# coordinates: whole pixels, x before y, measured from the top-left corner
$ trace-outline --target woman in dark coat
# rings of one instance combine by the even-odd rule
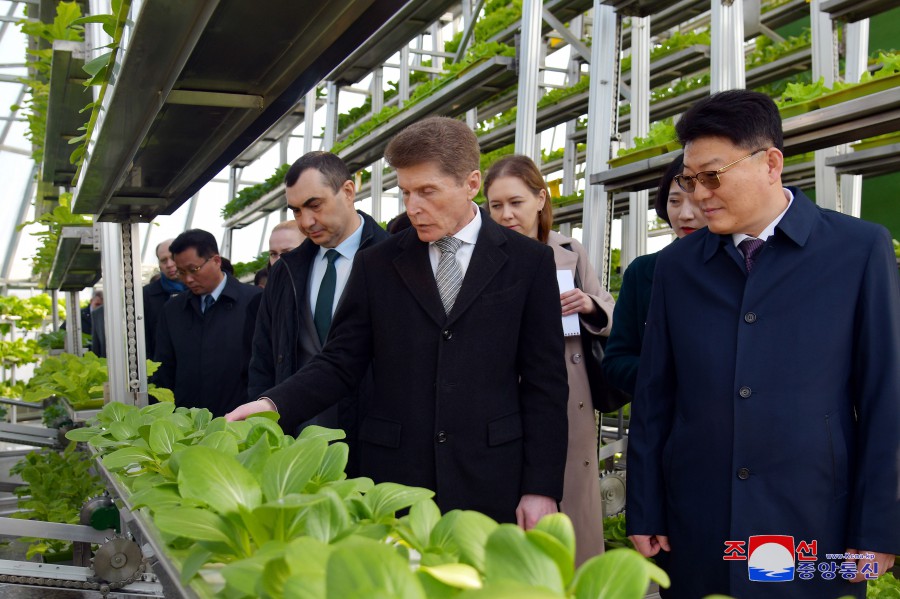
[[[613,320],[614,324],[608,340],[602,365],[605,376],[610,384],[633,395],[635,390],[639,360],[650,301],[653,277],[657,255],[653,253],[634,259],[624,273],[622,285],[615,307]],[[674,177],[683,171],[683,159],[680,154],[668,167],[660,181],[655,202],[655,209],[658,215],[669,224],[677,237],[682,238],[707,224],[702,211],[674,181]]]

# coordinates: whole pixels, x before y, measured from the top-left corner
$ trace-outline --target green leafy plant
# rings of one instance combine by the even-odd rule
[[[0,296],[0,317],[14,317],[17,329],[35,330],[40,328],[50,320],[52,312],[52,300],[48,294],[39,294],[28,298],[22,298],[15,296]],[[0,334],[8,334],[11,327],[10,322],[2,322],[0,326]],[[61,320],[65,318],[65,303],[59,299],[58,307]]]
[[[80,510],[86,500],[102,493],[104,489],[98,477],[90,471],[92,461],[84,452],[76,451],[76,443],[70,443],[63,452],[49,450],[32,452],[10,469],[10,474],[21,476],[25,484],[16,488],[15,493],[19,500],[19,510],[12,515],[16,518],[73,524],[79,523]],[[20,539],[30,544],[25,557],[30,560],[36,554],[51,554],[64,552],[71,547],[71,542],[49,539],[25,538]]]
[[[45,23],[39,20],[24,19],[19,22],[20,30],[26,35],[46,42],[50,47],[35,50],[26,49],[27,57],[26,64],[29,68],[29,77],[19,79],[27,88],[30,98],[21,106],[12,106],[13,110],[23,109],[28,123],[28,131],[25,136],[32,142],[32,156],[36,163],[42,163],[46,132],[46,124],[50,90],[48,83],[51,66],[53,42],[57,40],[74,41],[83,41],[83,27],[79,22],[81,12],[78,3],[73,2],[59,2],[56,7],[56,14],[52,23]]]
[[[72,214],[70,207],[71,193],[62,193],[60,197],[60,204],[51,211],[43,214],[34,221],[24,223],[22,227],[33,224],[47,225],[46,229],[31,233],[42,241],[32,259],[32,273],[45,278],[49,273],[58,248],[60,232],[63,226],[72,225],[88,225],[92,222],[90,217]]]
[[[131,0],[111,0],[112,15],[94,15],[81,19],[82,23],[92,22],[101,24],[104,31],[112,40],[106,47],[110,51],[95,58],[84,65],[84,71],[90,76],[85,82],[85,86],[100,86],[95,101],[86,105],[83,111],[91,111],[87,121],[82,129],[85,133],[70,140],[69,143],[75,146],[69,160],[73,164],[78,166],[73,180],[78,180],[84,162],[87,145],[93,134],[116,62],[125,25],[128,21],[128,16],[131,5]]]
[[[66,330],[61,330],[43,333],[38,337],[37,342],[40,347],[45,350],[62,350],[65,346]],[[91,334],[82,333],[82,347],[86,347],[90,346]]]
[[[702,45],[709,46],[711,43],[711,35],[709,29],[698,31],[676,32],[653,47],[650,53],[650,61],[652,62],[682,49],[697,45]],[[631,66],[631,56],[629,55],[622,59],[621,64],[621,71],[625,72],[630,70]]]
[[[755,41],[755,50],[745,58],[745,67],[749,69],[767,64],[776,60],[784,56],[811,46],[811,31],[806,27],[801,34],[797,36],[792,36],[780,42],[776,43],[766,36],[762,35],[757,37]]]
[[[625,156],[641,150],[647,148],[663,145],[678,139],[672,119],[669,118],[652,124],[646,137],[638,137],[634,139],[634,146],[630,148],[623,148],[618,150],[617,157]]]
[[[248,262],[239,262],[233,264],[235,277],[240,278],[249,274],[254,274],[261,269],[267,266],[269,257],[267,252],[263,252],[253,260]]]
[[[254,202],[283,183],[284,178],[290,168],[290,164],[285,164],[280,167],[262,183],[247,187],[239,191],[236,197],[229,201],[222,209],[221,214],[223,218],[229,218]]]
[[[0,362],[4,367],[15,366],[19,366],[32,363],[39,361],[44,351],[35,340],[18,338],[14,340],[0,340]]]
[[[98,408],[103,405],[103,385],[108,379],[107,363],[105,358],[101,358],[90,352],[81,357],[65,353],[58,356],[49,356],[37,367],[28,383],[23,397],[24,401],[40,401],[50,397],[64,398],[74,409],[79,410]],[[148,388],[148,393],[159,401],[170,402],[175,400],[171,391],[151,384]],[[147,360],[147,375],[151,377],[158,367],[159,363]]]
[[[509,46],[494,42],[484,42],[473,45],[461,61],[450,64],[445,75],[418,86],[402,109],[395,106],[388,106],[354,129],[352,133],[333,147],[332,151],[336,153],[349,146],[385,122],[392,119],[396,115],[432,95],[439,89],[454,80],[465,70],[494,56],[515,56],[515,49]]]
[[[501,0],[497,2],[488,2],[484,8],[484,16],[477,20],[471,37],[475,43],[489,41],[495,35],[521,19],[522,13],[522,0]],[[445,43],[444,50],[449,53],[457,53],[464,32],[460,31],[449,41]]]
[[[866,599],[900,599],[900,581],[891,572],[887,572],[880,575],[877,579],[869,580],[867,584]]]
[[[510,524],[500,524],[477,512],[455,510],[441,516],[429,490],[390,483],[375,484],[367,478],[347,479],[344,471],[348,455],[341,431],[308,426],[296,439],[284,434],[271,418],[256,416],[242,422],[228,422],[202,409],[175,408],[172,404],[156,404],[141,409],[112,402],[103,408],[92,427],[68,431],[67,438],[88,443],[104,464],[131,492],[130,503],[151,515],[183,577],[203,596],[250,597],[407,597],[411,599],[430,597],[553,597],[642,598],[651,579],[668,586],[666,574],[631,550],[614,550],[574,569],[574,532],[568,517],[558,514],[545,518],[527,533]],[[222,574],[225,589],[196,577],[210,567]]]

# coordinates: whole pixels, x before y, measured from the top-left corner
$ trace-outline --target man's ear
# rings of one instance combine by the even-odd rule
[[[774,147],[770,147],[766,152],[766,159],[770,184],[774,185],[776,184],[781,185],[781,179],[784,167],[784,155],[780,150]]]
[[[480,192],[482,178],[480,170],[473,170],[467,177],[465,183],[467,190],[467,195],[469,200],[472,200]]]
[[[351,179],[347,179],[343,184],[341,188],[344,192],[346,196],[350,201],[351,206],[355,201],[355,182]]]

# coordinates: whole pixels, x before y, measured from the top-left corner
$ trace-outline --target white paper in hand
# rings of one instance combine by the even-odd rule
[[[580,335],[580,324],[578,314],[571,315],[562,317],[563,332],[565,336],[576,336]],[[575,288],[574,276],[571,270],[557,270],[557,277],[560,294],[567,292]]]

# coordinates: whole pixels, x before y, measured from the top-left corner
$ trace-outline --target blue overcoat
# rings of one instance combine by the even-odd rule
[[[826,579],[818,569],[813,579],[787,582],[750,582],[747,561],[724,560],[726,541],[747,541],[751,535],[790,535],[796,543],[817,541],[816,567],[847,548],[894,553],[900,552],[900,289],[891,238],[885,228],[815,206],[800,190],[792,189],[794,200],[748,273],[730,235],[720,236],[703,229],[659,253],[632,414],[628,459],[627,526],[629,534],[668,534],[672,550],[665,560],[673,582],[670,596],[693,599],[720,592],[740,598],[777,597],[828,599],[845,595],[864,597],[866,585]]]

